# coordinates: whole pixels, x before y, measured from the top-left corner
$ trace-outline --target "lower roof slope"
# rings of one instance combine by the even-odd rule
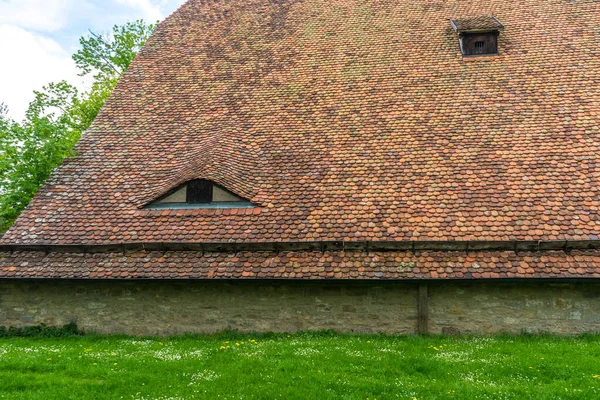
[[[115,90],[99,116],[78,145],[78,155],[62,165],[3,239],[2,243],[95,243],[180,241],[457,240],[598,240],[600,225],[600,1],[529,0],[510,2],[503,0],[399,1],[353,0],[190,0],[159,26]],[[252,209],[145,210],[141,207],[182,183],[193,178],[209,179],[258,205]],[[464,60],[448,18],[458,19],[493,14],[505,27],[499,37],[499,56]]]
[[[426,251],[415,254],[408,252],[373,252],[367,253],[336,251],[323,253],[317,252],[242,252],[235,254],[191,252],[174,252],[144,251],[125,253],[76,254],[31,252],[0,253],[0,278],[64,278],[93,279],[352,279],[399,280],[436,279],[463,279],[568,278],[600,278],[600,253],[596,250],[575,250],[568,254],[560,251],[514,253],[509,251],[477,252],[467,254],[460,252]]]

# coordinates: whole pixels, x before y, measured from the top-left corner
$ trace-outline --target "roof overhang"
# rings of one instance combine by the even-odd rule
[[[484,15],[482,16],[467,18],[450,18],[449,20],[452,27],[459,35],[465,33],[473,33],[496,32],[504,29],[504,25],[494,16],[490,15]]]

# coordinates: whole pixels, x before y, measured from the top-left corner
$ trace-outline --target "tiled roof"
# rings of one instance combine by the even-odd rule
[[[0,278],[42,278],[165,279],[384,279],[471,279],[520,278],[600,278],[600,253],[596,250],[574,251],[570,254],[560,251],[514,253],[510,252],[476,252],[469,254],[462,252],[420,252],[416,254],[408,252],[278,252],[243,252],[236,254],[189,252],[137,252],[127,253],[77,254],[30,252],[0,253]]]
[[[347,241],[466,240],[491,241],[536,240],[599,240],[600,217],[600,2],[592,0],[562,1],[457,0],[441,2],[414,0],[385,2],[368,0],[191,0],[161,24],[135,60],[77,149],[78,155],[62,165],[3,239],[2,243],[45,244],[187,241],[231,242],[343,240]],[[182,183],[195,178],[209,179],[259,206],[253,209],[144,210],[140,207]],[[494,15],[506,26],[499,37],[499,56],[463,60],[457,36],[448,21],[475,15]]]
[[[479,16],[467,18],[451,19],[451,22],[454,28],[458,32],[465,32],[482,31],[499,30],[504,27],[502,23],[494,16],[488,15]]]

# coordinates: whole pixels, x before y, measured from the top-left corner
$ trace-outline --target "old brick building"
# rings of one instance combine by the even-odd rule
[[[79,144],[76,155],[58,169],[0,243],[0,325],[55,324],[76,320],[82,328],[104,332],[165,333],[227,329],[255,330],[333,329],[396,332],[446,332],[547,331],[570,333],[600,330],[600,28],[600,3],[593,0],[460,1],[290,0],[190,0],[157,28]]]

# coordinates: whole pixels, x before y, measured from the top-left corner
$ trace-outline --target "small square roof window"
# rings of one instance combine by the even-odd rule
[[[461,52],[465,56],[486,56],[498,54],[498,36],[504,26],[496,17],[488,15],[476,16],[478,17],[450,19],[450,22],[453,28],[458,34]]]

